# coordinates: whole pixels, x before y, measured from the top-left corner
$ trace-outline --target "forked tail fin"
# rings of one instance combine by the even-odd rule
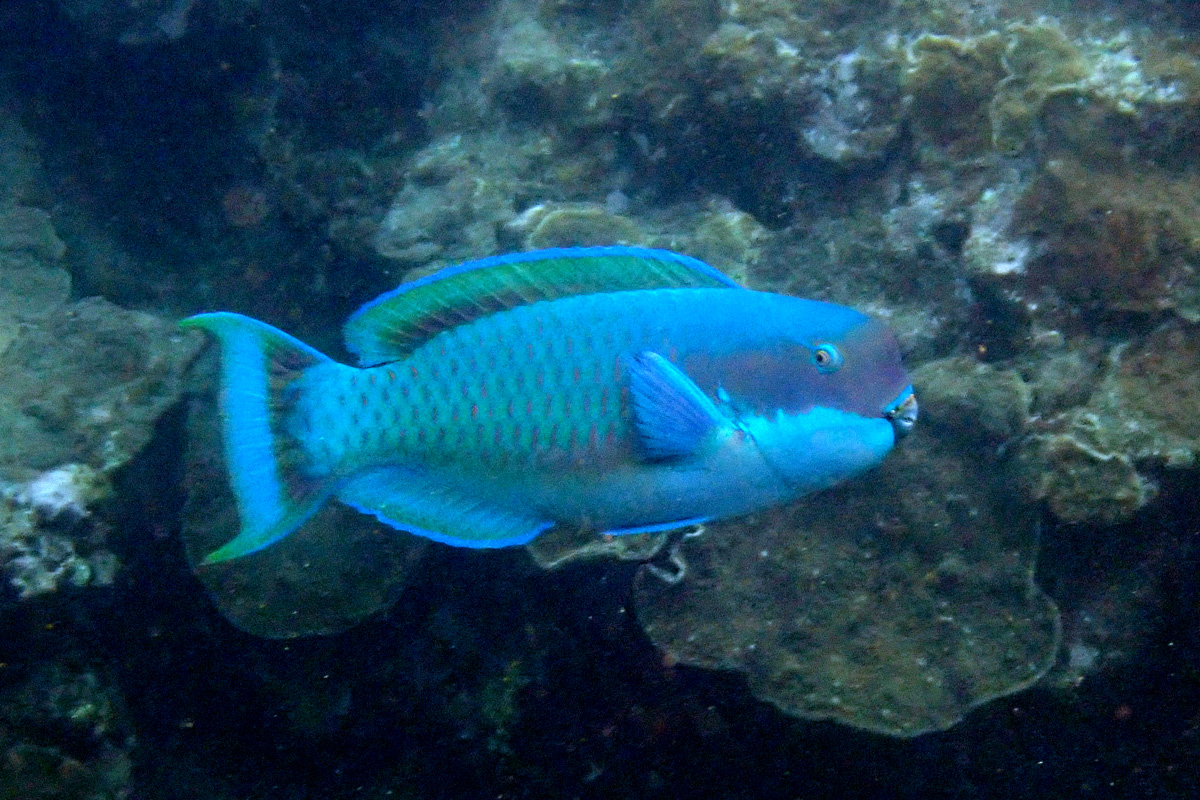
[[[196,315],[180,321],[180,327],[206,330],[218,340],[221,349],[220,408],[226,463],[241,522],[239,534],[203,559],[204,564],[218,563],[255,552],[287,536],[311,516],[329,497],[335,487],[331,481],[313,473],[301,442],[288,429],[290,414],[302,390],[297,380],[314,366],[332,363],[326,356],[272,326],[238,314],[225,312]]]

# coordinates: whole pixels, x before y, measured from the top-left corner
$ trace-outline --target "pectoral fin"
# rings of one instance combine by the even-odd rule
[[[664,460],[691,456],[714,431],[728,423],[714,403],[685,373],[663,356],[653,351],[644,351],[628,358],[629,389],[636,432],[639,444],[646,457],[651,460]]]

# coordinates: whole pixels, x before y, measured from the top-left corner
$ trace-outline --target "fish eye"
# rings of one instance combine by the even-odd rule
[[[820,344],[814,348],[812,356],[812,361],[819,371],[827,373],[832,372],[838,369],[843,361],[838,349],[831,344]]]

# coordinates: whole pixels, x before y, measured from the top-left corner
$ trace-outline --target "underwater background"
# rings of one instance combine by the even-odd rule
[[[229,798],[1180,798],[1200,795],[1200,7],[1180,0],[462,0],[4,0],[0,15],[0,800]],[[175,322],[199,311],[234,310],[266,321],[345,361],[341,322],[370,298],[447,265],[499,253],[604,243],[669,249],[702,259],[748,287],[846,304],[885,320],[898,337],[921,404],[921,422],[876,471],[788,506],[709,526],[703,534],[599,538],[552,530],[526,547],[477,552],[418,540],[335,504],[278,546],[223,564],[198,563],[238,526],[217,437],[214,349]]]

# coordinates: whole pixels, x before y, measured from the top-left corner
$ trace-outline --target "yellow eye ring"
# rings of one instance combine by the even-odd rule
[[[830,344],[820,344],[814,348],[812,356],[812,362],[820,372],[828,373],[836,370],[842,365],[842,358],[840,353],[834,345]]]

